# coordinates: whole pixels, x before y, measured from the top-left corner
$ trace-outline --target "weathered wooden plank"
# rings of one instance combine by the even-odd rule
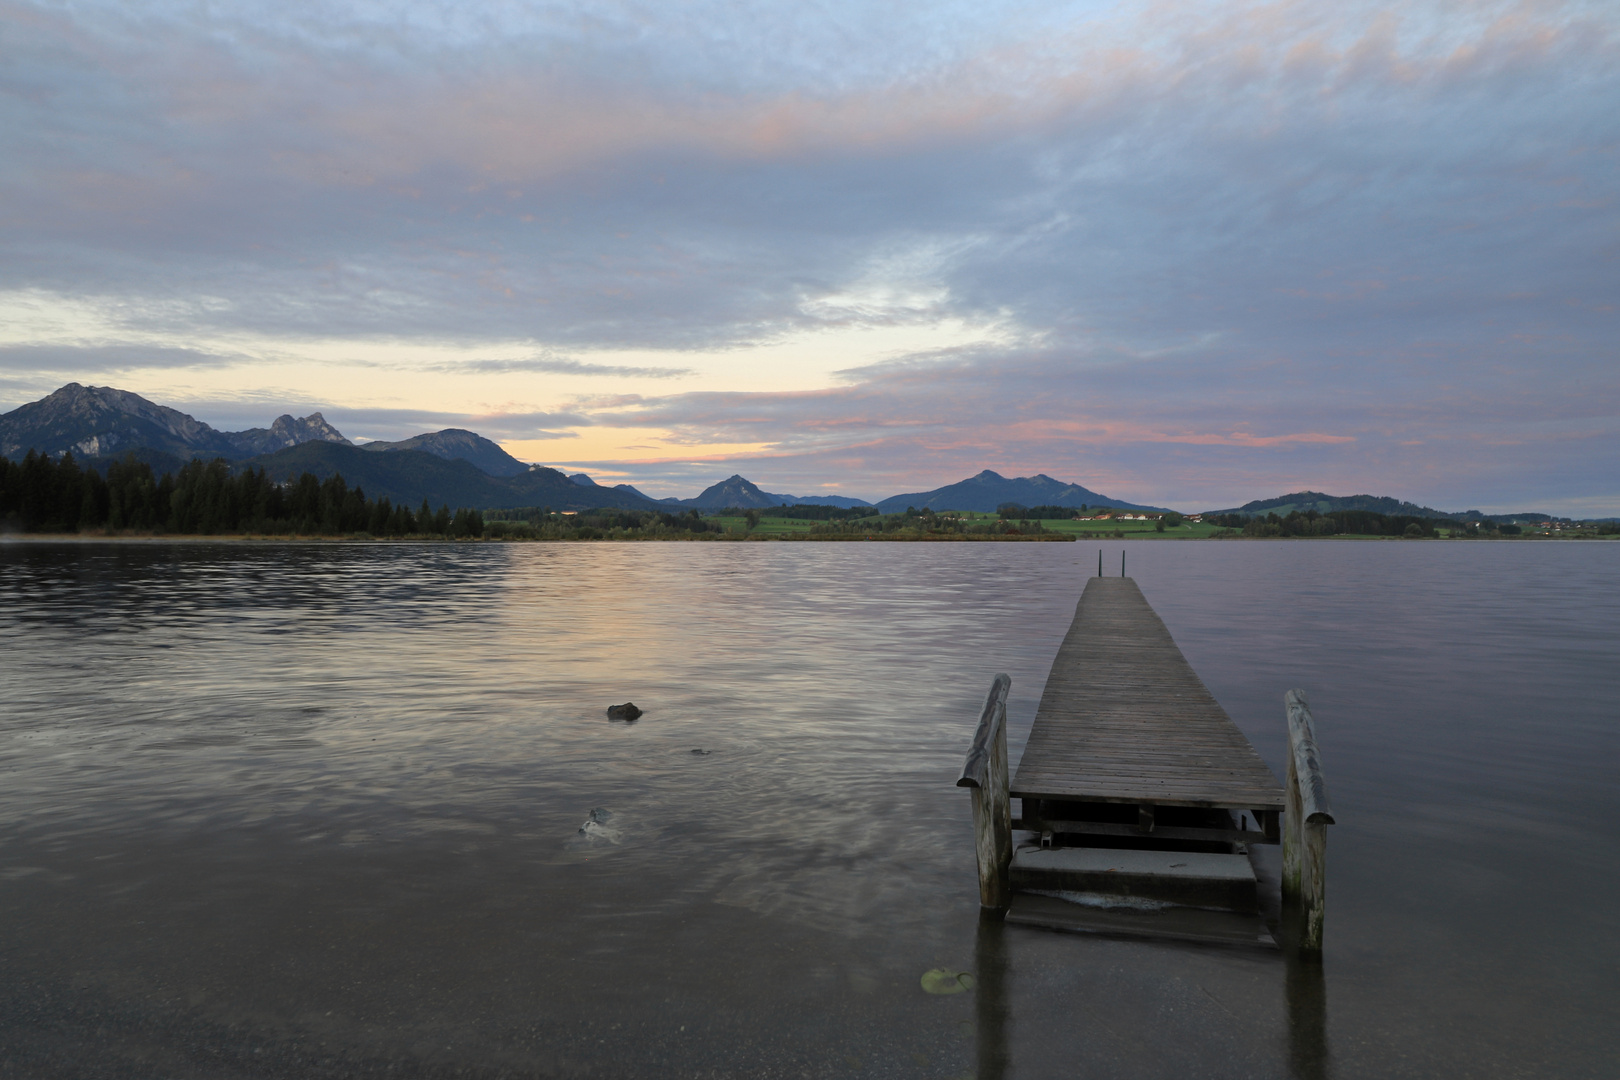
[[[1076,904],[1056,897],[1023,893],[1016,896],[1006,917],[1006,923],[1105,936],[1187,941],[1205,944],[1247,946],[1274,949],[1276,944],[1264,921],[1257,915],[1179,907],[1146,911]]]
[[[1327,798],[1308,702],[1303,690],[1294,689],[1285,695],[1290,742],[1286,791],[1288,804],[1284,822],[1282,891],[1286,901],[1300,904],[1303,909],[1303,931],[1298,945],[1304,952],[1316,953],[1322,950],[1325,903],[1325,856],[1326,826],[1335,823]]]
[[[1257,878],[1247,856],[1234,854],[1085,847],[1049,847],[1025,844],[1016,848],[1011,868],[1014,889],[1118,896],[1125,901],[1146,901],[1254,912],[1257,908]]]
[[[1328,801],[1308,703],[1303,690],[1295,689],[1287,692],[1285,699],[1290,737],[1291,753],[1300,789],[1302,821],[1313,824],[1333,824],[1334,820]]]
[[[1143,835],[1138,824],[1078,821],[1026,817],[1012,820],[1012,828],[1018,830],[1062,834],[1137,837]],[[1152,835],[1159,839],[1238,842],[1260,844],[1275,843],[1263,832],[1247,830],[1156,825]]]
[[[958,785],[972,788],[973,811],[982,908],[1005,909],[1010,899],[1010,865],[1013,852],[1005,725],[1007,695],[1010,689],[1010,677],[1004,673],[995,676]]]
[[[1023,756],[1011,785],[1012,796],[1241,809],[1263,814],[1284,808],[1282,787],[1192,669],[1132,578],[1090,578],[1054,664]]]

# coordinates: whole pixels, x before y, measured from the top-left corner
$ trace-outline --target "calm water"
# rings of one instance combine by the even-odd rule
[[[968,797],[952,786],[991,676],[1012,673],[1014,760],[1096,550],[1095,545],[699,544],[376,547],[6,543],[0,553],[0,1075],[35,1077],[664,1076],[965,1077],[1004,1061],[1006,1077],[1614,1076],[1620,1068],[1620,544],[1113,543],[1212,691],[1280,772],[1285,689],[1310,691],[1338,825],[1330,831],[1328,944],[1320,981],[1273,954],[1097,939],[978,925]],[[922,994],[918,976],[936,965],[980,972],[981,989],[951,998]],[[647,711],[636,724],[610,723],[604,707],[631,699]],[[600,836],[578,833],[596,807],[611,812]]]

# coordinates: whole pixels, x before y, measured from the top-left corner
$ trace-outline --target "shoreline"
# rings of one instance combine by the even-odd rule
[[[1399,543],[1492,543],[1620,541],[1620,536],[1550,536],[1535,534],[1513,537],[1298,536],[1292,537],[1130,535],[1125,537],[1066,535],[892,535],[874,534],[826,535],[790,534],[729,536],[716,534],[683,536],[571,538],[471,537],[452,538],[434,535],[383,537],[363,535],[249,534],[190,534],[0,533],[0,545],[35,543],[172,543],[398,545],[646,543],[837,543],[866,542],[903,543],[1037,543],[1168,541],[1174,542]]]

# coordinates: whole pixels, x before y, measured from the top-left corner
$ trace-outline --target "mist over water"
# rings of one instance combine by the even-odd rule
[[[1278,955],[979,928],[968,797],[953,784],[992,675],[1010,672],[1013,761],[1097,550],[1085,544],[788,544],[318,545],[11,543],[0,546],[0,1059],[18,1076],[985,1076],[1606,1076],[1620,1052],[1619,881],[1620,546],[1594,543],[1108,542],[1105,566],[1117,574],[1118,551],[1212,692],[1280,774],[1285,689],[1310,692],[1337,820],[1329,835],[1327,951],[1316,991]],[[935,966],[981,971],[980,989],[950,998],[922,994],[918,977]],[[631,700],[647,712],[635,723],[610,722],[605,707]],[[597,807],[607,827],[579,831]]]

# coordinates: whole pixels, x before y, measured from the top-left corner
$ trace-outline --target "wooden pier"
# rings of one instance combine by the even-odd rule
[[[1290,737],[1289,788],[1281,784],[1194,672],[1132,578],[1090,578],[1050,673],[1022,759],[1009,784],[1005,735],[1008,676],[996,677],[959,784],[973,789],[982,907],[1006,911],[1006,922],[1062,929],[1270,946],[1275,941],[1248,846],[1284,842],[1283,900],[1306,909],[1298,945],[1305,951],[1321,950],[1325,824],[1332,824],[1306,700],[1299,690],[1286,695]],[[1010,812],[1014,798],[1022,803],[1019,817]]]

